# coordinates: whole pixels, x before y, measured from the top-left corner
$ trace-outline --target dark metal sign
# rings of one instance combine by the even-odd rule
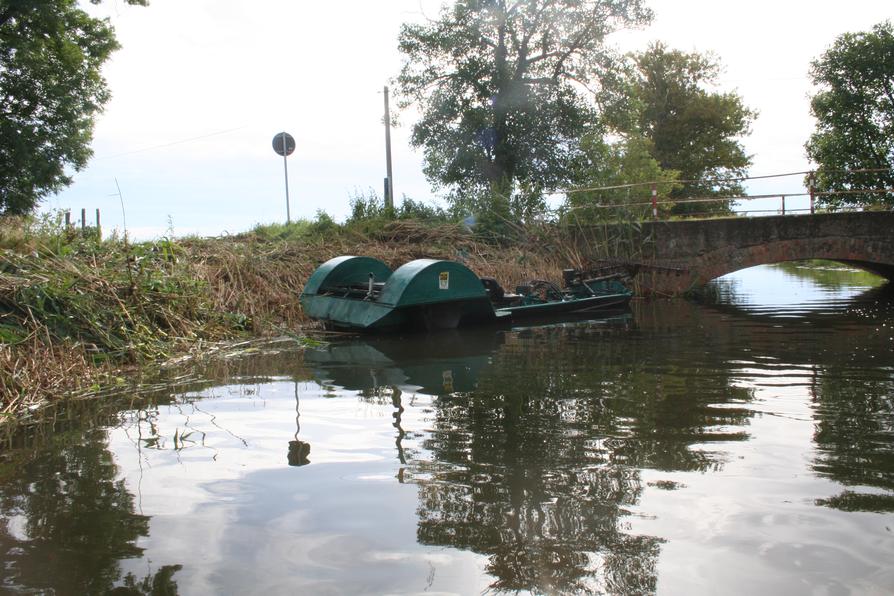
[[[296,147],[295,139],[289,133],[281,132],[274,136],[272,143],[274,151],[279,155],[285,157],[292,154]]]

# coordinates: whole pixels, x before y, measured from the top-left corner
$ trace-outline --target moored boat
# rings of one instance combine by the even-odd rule
[[[301,304],[306,314],[333,329],[384,331],[406,328],[424,330],[448,329],[463,326],[492,323],[501,316],[495,312],[486,290],[477,276],[462,264],[445,260],[419,259],[406,263],[394,271],[382,262],[370,257],[342,256],[331,259],[322,265],[311,275],[300,297]]]
[[[622,274],[589,277],[570,269],[563,272],[564,289],[546,280],[533,280],[516,287],[515,293],[506,293],[494,278],[480,278],[462,264],[446,260],[418,259],[407,263],[393,271],[383,262],[370,257],[340,256],[323,263],[310,277],[299,299],[305,313],[333,330],[390,331],[405,329],[429,331],[609,310],[625,307],[633,294],[622,282]]]
[[[563,271],[564,288],[545,280],[533,280],[516,287],[515,293],[509,294],[504,292],[495,281],[489,278],[481,279],[492,295],[492,302],[497,313],[510,315],[513,321],[532,318],[551,317],[559,315],[588,313],[626,307],[634,294],[624,283],[625,274],[619,273],[594,277],[587,277],[577,270],[567,269]]]

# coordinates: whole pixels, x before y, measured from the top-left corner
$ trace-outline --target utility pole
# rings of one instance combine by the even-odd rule
[[[386,191],[384,200],[386,212],[392,213],[394,208],[393,199],[393,180],[392,169],[391,146],[390,131],[391,125],[389,105],[389,90],[388,86],[384,86],[384,109],[385,131],[387,182]]]

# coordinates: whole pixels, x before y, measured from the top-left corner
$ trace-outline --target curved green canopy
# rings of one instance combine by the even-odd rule
[[[487,293],[479,278],[470,270],[462,264],[450,261],[427,259],[418,259],[408,262],[395,270],[383,289],[378,302],[396,307],[481,298],[487,299]]]
[[[348,255],[333,258],[327,261],[315,270],[306,283],[303,294],[318,294],[328,289],[368,283],[370,273],[372,273],[376,282],[384,282],[391,276],[392,272],[390,268],[380,260],[370,257],[352,256]]]

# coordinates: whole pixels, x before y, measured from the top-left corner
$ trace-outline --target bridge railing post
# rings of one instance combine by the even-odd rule
[[[658,219],[657,196],[657,184],[653,183],[651,186],[651,197],[652,213],[653,219]]]
[[[808,189],[810,200],[810,212],[812,216],[815,212],[815,172],[810,172],[808,175]]]
[[[785,200],[785,195],[781,195],[781,214],[784,216],[786,213]]]

